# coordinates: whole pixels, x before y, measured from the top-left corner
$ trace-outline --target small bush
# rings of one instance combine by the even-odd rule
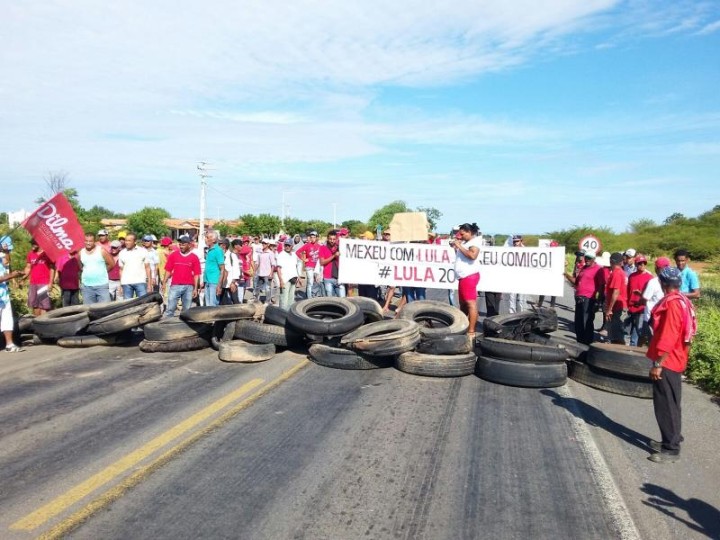
[[[698,331],[690,351],[687,373],[688,378],[706,390],[720,395],[720,277],[710,274],[703,274],[701,284],[702,295],[697,304]]]

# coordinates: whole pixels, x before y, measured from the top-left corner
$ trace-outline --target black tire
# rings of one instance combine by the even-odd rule
[[[205,323],[189,323],[173,317],[174,318],[166,318],[154,323],[146,324],[143,328],[145,339],[149,341],[171,341],[176,339],[180,339],[209,334],[211,326]]]
[[[88,314],[88,306],[82,305],[71,306],[50,311],[35,318],[33,322],[34,333],[44,340],[51,340],[69,336],[77,335],[84,331],[88,326],[90,322]]]
[[[91,321],[87,328],[87,333],[97,335],[103,335],[119,333],[139,326],[140,318],[145,314],[153,309],[153,305],[145,303],[116,312],[101,319]]]
[[[364,318],[363,312],[358,305],[344,298],[329,297],[302,300],[291,305],[287,315],[287,321],[290,326],[305,333],[326,336],[344,335],[358,328],[363,324]]]
[[[364,355],[358,352],[338,347],[334,347],[326,344],[317,343],[311,345],[309,349],[309,358],[315,363],[327,367],[339,369],[356,370],[362,370],[384,368],[392,366],[395,359],[393,356],[388,357]]]
[[[506,339],[516,339],[520,336],[531,332],[546,333],[557,331],[558,325],[557,312],[553,309],[540,307],[533,310],[529,310],[511,314],[506,314],[487,317],[483,320],[483,328],[485,336],[490,337],[498,337]]]
[[[474,371],[477,356],[473,353],[458,355],[439,355],[425,354],[414,352],[407,352],[398,356],[395,364],[396,368],[403,372],[422,376],[441,377],[453,377],[471,375]]]
[[[234,337],[240,339],[254,343],[269,344],[273,344],[278,347],[282,347],[287,348],[299,345],[302,341],[302,336],[289,328],[247,320],[238,320],[236,323]]]
[[[584,360],[589,350],[589,346],[585,344],[577,342],[577,339],[532,332],[525,336],[525,340],[531,343],[536,343],[546,345],[563,345],[568,352],[568,357],[571,359],[577,359]]]
[[[474,352],[474,344],[467,334],[456,334],[452,335],[429,337],[423,337],[416,348],[417,353],[440,355],[467,354]]]
[[[227,362],[231,362],[252,363],[266,361],[274,357],[276,352],[275,345],[271,344],[256,344],[250,343],[240,340],[221,342],[219,346],[218,356],[220,360]]]
[[[381,321],[384,319],[382,308],[378,302],[370,298],[359,296],[354,296],[346,298],[356,304],[357,304],[363,313],[364,319],[364,324]]]
[[[568,356],[567,350],[563,346],[544,345],[533,343],[521,342],[499,338],[485,337],[479,344],[482,355],[500,359],[518,362],[563,362],[567,360]]]
[[[287,310],[281,308],[270,304],[265,307],[263,322],[265,323],[283,327],[286,326],[287,320]]]
[[[606,372],[634,377],[645,378],[649,377],[649,373],[652,363],[645,355],[647,349],[606,343],[594,343],[589,346],[589,351],[587,355],[587,364],[600,369]]]
[[[161,304],[163,300],[162,296],[158,293],[154,292],[139,297],[126,300],[114,301],[98,303],[88,306],[90,320],[97,320],[108,316],[125,309],[141,305],[151,303]]]
[[[171,341],[152,341],[144,340],[140,342],[139,347],[141,351],[149,353],[162,352],[184,352],[204,349],[210,347],[209,340],[200,336],[182,338]]]
[[[152,303],[148,306],[146,311],[138,318],[138,325],[141,326],[159,321],[162,318],[163,308],[161,304]]]
[[[576,360],[569,361],[569,374],[570,378],[582,384],[601,390],[608,392],[632,397],[636,397],[646,399],[651,399],[653,392],[653,384],[648,378],[642,379],[631,377],[626,377],[615,374],[609,373]]]
[[[217,321],[228,321],[246,319],[251,319],[255,314],[256,309],[254,305],[250,304],[231,304],[233,305],[212,306],[194,307],[180,313],[180,318],[186,321],[200,323],[204,322],[207,323]]]
[[[567,365],[563,362],[546,362],[540,363],[512,361],[483,356],[479,356],[477,362],[476,373],[480,378],[492,382],[510,386],[533,388],[548,388],[561,386],[567,383]]]
[[[427,300],[421,300],[407,304],[401,308],[397,318],[416,321],[421,326],[421,334],[428,337],[446,335],[463,334],[467,333],[469,326],[469,321],[466,315],[458,309],[442,302]]]
[[[212,330],[212,334],[210,342],[211,346],[214,350],[219,351],[221,343],[233,341],[234,337],[237,321],[218,321],[214,323]]]
[[[132,342],[132,336],[128,331],[123,333],[104,336],[89,335],[69,336],[58,339],[57,346],[68,348],[84,348],[98,346],[103,346],[122,345]]]
[[[384,320],[364,325],[343,337],[339,342],[356,351],[375,356],[392,356],[413,350],[420,340],[420,330],[418,324],[413,321],[396,319],[398,320]]]
[[[35,317],[34,315],[26,314],[19,317],[17,321],[18,331],[23,334],[29,334],[33,333],[33,325]]]

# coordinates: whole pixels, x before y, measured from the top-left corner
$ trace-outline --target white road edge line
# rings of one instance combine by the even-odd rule
[[[572,410],[570,420],[577,439],[590,466],[592,474],[596,480],[602,497],[610,513],[611,518],[618,530],[621,540],[641,540],[640,534],[636,527],[623,498],[611,474],[608,466],[601,452],[597,446],[586,424],[582,419],[582,415],[572,399],[575,397],[570,392],[566,385],[555,389],[563,398],[568,398],[567,407]]]

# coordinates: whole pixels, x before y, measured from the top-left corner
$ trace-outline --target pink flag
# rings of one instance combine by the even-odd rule
[[[27,230],[52,261],[56,261],[63,254],[81,249],[84,245],[84,232],[72,207],[63,194],[59,193],[44,203],[21,224]]]

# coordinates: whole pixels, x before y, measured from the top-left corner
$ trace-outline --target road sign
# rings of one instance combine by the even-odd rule
[[[580,250],[593,250],[596,254],[600,252],[602,245],[600,241],[596,236],[592,235],[587,235],[580,239],[578,246]]]

